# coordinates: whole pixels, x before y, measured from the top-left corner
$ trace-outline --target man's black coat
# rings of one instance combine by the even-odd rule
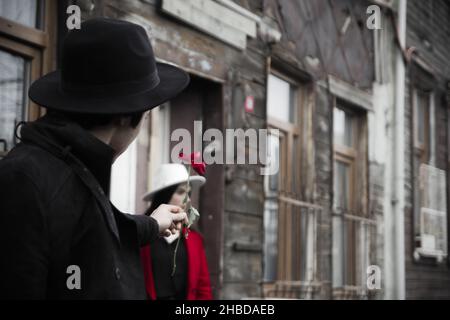
[[[54,116],[45,116],[35,122],[21,126],[21,141],[0,163],[0,298],[43,299],[145,299],[146,295],[139,253],[140,246],[151,242],[158,237],[158,225],[155,219],[142,215],[136,216],[119,212],[108,200],[110,173],[114,150],[74,123]],[[75,271],[78,266],[80,271],[81,289],[73,288]]]

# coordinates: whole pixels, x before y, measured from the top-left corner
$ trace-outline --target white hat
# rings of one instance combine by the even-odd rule
[[[152,180],[152,186],[150,191],[143,196],[143,201],[150,201],[155,193],[163,189],[188,181],[188,172],[186,168],[183,164],[173,163],[169,164],[162,164],[158,169],[155,175]],[[195,175],[189,178],[192,187],[204,185],[203,184],[207,181],[203,176]]]

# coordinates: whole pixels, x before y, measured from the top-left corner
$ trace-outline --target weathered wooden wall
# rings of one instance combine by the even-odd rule
[[[407,15],[407,47],[416,47],[415,53],[432,68],[435,78],[430,85],[437,94],[435,101],[436,113],[430,116],[435,117],[436,129],[436,166],[441,169],[448,170],[448,146],[447,142],[448,128],[448,106],[445,97],[447,83],[450,73],[449,53],[450,49],[450,2],[442,0],[430,1],[408,0]],[[450,299],[450,271],[448,263],[438,264],[432,261],[417,261],[413,260],[414,238],[413,202],[414,198],[412,181],[414,173],[411,160],[412,130],[412,106],[411,87],[417,82],[426,86],[426,79],[414,72],[413,66],[409,67],[405,110],[405,134],[408,148],[406,150],[405,160],[406,186],[405,230],[406,288],[406,297],[410,299]]]
[[[365,25],[367,19],[366,8],[370,3],[366,1],[354,1],[350,0],[328,1],[318,0],[320,1],[266,1],[265,7],[266,13],[274,16],[284,35],[282,42],[283,49],[295,59],[297,64],[310,73],[317,79],[324,79],[329,75],[333,75],[360,88],[371,88],[374,76],[373,59],[373,33]],[[347,19],[349,23],[348,27],[343,29]]]

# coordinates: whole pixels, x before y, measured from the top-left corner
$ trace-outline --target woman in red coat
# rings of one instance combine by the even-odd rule
[[[146,290],[149,299],[168,300],[212,300],[212,295],[206,257],[202,237],[199,233],[191,229],[187,239],[182,234],[176,256],[176,272],[172,276],[174,250],[180,233],[160,238],[151,245],[144,246],[141,250],[141,257],[144,273]],[[151,201],[151,205],[145,214],[149,214],[161,204],[170,204],[182,207],[186,192],[191,193],[187,188],[188,171],[182,164],[163,164],[157,172],[151,192],[144,196],[144,200]],[[189,183],[194,187],[204,184],[205,178],[201,176],[192,176]]]

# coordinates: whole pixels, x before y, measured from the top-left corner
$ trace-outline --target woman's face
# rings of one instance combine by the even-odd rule
[[[183,204],[183,200],[185,199],[187,191],[189,193],[188,195],[187,202],[191,199],[189,198],[190,192],[190,190],[187,190],[187,188],[186,184],[182,184],[180,185],[179,185],[172,197],[169,203],[171,205],[175,205],[185,209],[185,204]]]

